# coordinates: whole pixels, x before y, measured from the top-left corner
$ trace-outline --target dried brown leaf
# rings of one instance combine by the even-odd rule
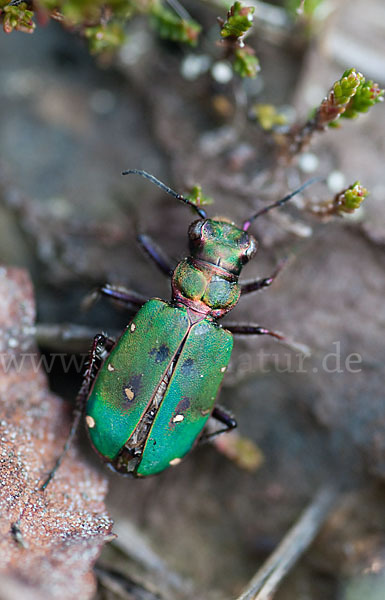
[[[95,591],[95,579],[91,569],[113,525],[103,502],[107,487],[106,480],[80,459],[77,451],[72,449],[52,482],[44,492],[39,489],[62,447],[69,428],[69,413],[63,401],[49,391],[45,375],[37,366],[37,354],[33,344],[33,329],[35,312],[32,285],[26,273],[20,269],[0,268],[0,438],[1,442],[0,493],[0,585],[6,599],[21,598],[91,598]]]

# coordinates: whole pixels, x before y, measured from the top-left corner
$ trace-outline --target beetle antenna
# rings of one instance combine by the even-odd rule
[[[242,230],[247,231],[254,220],[263,214],[264,214],[274,208],[281,206],[287,202],[296,195],[303,191],[306,188],[314,183],[321,181],[325,181],[323,177],[314,177],[306,182],[298,188],[292,192],[281,199],[263,208],[258,211],[243,223]]]
[[[123,171],[121,175],[136,174],[146,178],[173,197],[192,207],[199,215],[202,218],[207,218],[207,213],[203,209],[199,207],[187,198],[180,194],[176,192],[172,189],[163,183],[154,176],[145,171],[136,169],[128,169],[130,170]]]

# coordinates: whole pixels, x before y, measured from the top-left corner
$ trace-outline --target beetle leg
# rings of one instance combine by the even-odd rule
[[[237,422],[234,418],[232,414],[224,408],[220,406],[216,405],[212,413],[211,417],[226,426],[224,428],[208,433],[202,436],[199,441],[200,443],[204,443],[209,440],[211,440],[217,436],[223,433],[231,430],[237,427]]]
[[[250,324],[245,325],[241,324],[224,323],[223,327],[235,335],[268,335],[276,339],[289,348],[306,355],[311,353],[310,348],[304,344],[296,342],[287,338],[280,333],[258,325]]]
[[[286,343],[286,338],[282,334],[258,325],[250,324],[235,324],[227,323],[222,326],[229,331],[234,334],[241,335],[268,335],[273,337],[281,341],[285,341]]]
[[[44,491],[54,476],[72,443],[79,425],[79,424],[92,383],[100,367],[97,363],[101,360],[103,362],[110,352],[116,341],[101,334],[95,336],[91,349],[89,362],[84,376],[83,381],[75,402],[75,406],[72,417],[71,428],[64,445],[63,449],[54,466],[41,486],[40,490]]]
[[[239,467],[248,471],[253,472],[260,466],[263,461],[263,456],[261,451],[255,443],[250,439],[241,435],[234,430],[237,426],[237,422],[229,411],[221,406],[216,405],[212,413],[212,417],[226,426],[225,428],[215,431],[210,430],[199,439],[203,443],[207,441],[212,442],[218,452],[225,456]],[[218,435],[225,432],[230,432],[230,435],[224,436]]]
[[[104,284],[96,289],[86,296],[82,303],[82,308],[88,310],[101,296],[105,296],[122,305],[130,311],[135,313],[148,299],[137,293],[122,286]]]
[[[275,270],[272,275],[266,278],[260,278],[256,280],[247,281],[240,283],[241,291],[241,295],[243,295],[263,289],[270,286],[275,280],[285,265],[288,259],[286,258],[279,262]]]
[[[237,427],[237,422],[229,411],[222,406],[216,405],[213,411],[211,416],[218,421],[225,425],[226,427],[225,431],[233,429]]]
[[[162,249],[146,234],[138,234],[137,239],[140,245],[144,251],[149,257],[166,276],[171,277],[173,273],[175,267],[171,263],[170,259],[166,256]]]

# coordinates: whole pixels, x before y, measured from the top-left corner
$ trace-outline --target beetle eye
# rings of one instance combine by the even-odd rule
[[[257,243],[255,239],[254,238],[250,238],[250,243],[246,250],[245,249],[244,258],[244,262],[248,262],[255,254],[257,250]]]
[[[201,238],[202,229],[204,222],[204,220],[197,220],[190,225],[188,233],[190,240],[196,240]]]
[[[214,230],[212,224],[208,221],[206,221],[202,232],[204,234],[205,240],[214,236]]]

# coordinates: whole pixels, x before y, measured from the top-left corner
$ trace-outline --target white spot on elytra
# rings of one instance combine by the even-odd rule
[[[137,326],[133,323],[131,323],[130,327],[130,331],[133,332],[135,331],[136,327]]]
[[[173,423],[175,423],[180,422],[184,420],[184,416],[181,414],[176,415],[173,419]]]
[[[87,415],[85,419],[86,421],[87,426],[90,428],[94,428],[96,423],[93,417],[89,415]]]
[[[131,388],[125,388],[125,392],[126,396],[130,402],[133,399],[135,394],[134,393]]]
[[[220,369],[222,373],[226,371],[226,367],[223,367]]]
[[[113,372],[115,369],[113,365],[109,363],[107,366],[108,371]]]
[[[174,458],[176,459],[172,459],[169,463],[170,466],[174,466],[178,465],[181,461],[183,459],[179,458]]]

